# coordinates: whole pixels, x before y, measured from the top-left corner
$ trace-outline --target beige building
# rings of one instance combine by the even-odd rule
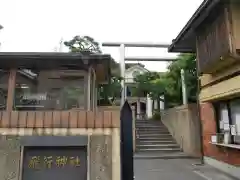
[[[108,82],[109,78],[110,70],[109,66],[111,57],[109,55],[95,54],[69,53],[0,53],[0,101],[1,105],[0,118],[0,180],[7,179],[17,180],[36,179],[86,179],[93,180],[97,179],[120,180],[120,112],[119,108],[98,108],[96,102],[96,84]]]

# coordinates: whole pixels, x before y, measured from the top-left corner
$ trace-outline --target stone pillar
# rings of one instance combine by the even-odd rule
[[[135,120],[136,122],[135,113],[135,107],[134,106],[130,107],[132,108],[132,112],[133,122],[132,126],[133,130],[133,152],[135,152],[136,146],[136,133]]]
[[[141,109],[141,104],[139,99],[137,99],[137,108],[136,106],[137,110],[136,108],[137,112],[137,119],[140,119]]]
[[[148,96],[150,95],[147,95],[147,99],[146,104],[147,108],[146,106],[147,114],[147,118],[152,118],[153,113],[152,110],[152,99]]]
[[[127,99],[127,86],[124,87],[125,91],[124,94],[125,92],[125,99]]]
[[[158,104],[157,100],[153,100],[154,108],[154,110],[157,110],[158,108]]]
[[[160,110],[164,110],[165,109],[164,102],[165,101],[160,101]],[[164,95],[160,97],[160,98],[164,100]]]

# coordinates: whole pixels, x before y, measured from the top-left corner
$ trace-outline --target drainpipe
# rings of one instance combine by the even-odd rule
[[[203,141],[203,126],[201,118],[200,107],[200,102],[199,97],[201,89],[201,86],[200,75],[198,63],[196,58],[196,63],[197,79],[197,96],[196,94],[197,106],[198,118],[199,124],[200,140],[200,150],[201,154],[200,163],[199,165],[204,165],[204,156]]]

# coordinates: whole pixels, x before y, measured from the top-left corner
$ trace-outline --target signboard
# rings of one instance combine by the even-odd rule
[[[87,148],[81,147],[76,148],[64,147],[52,148],[54,147],[35,147],[33,148],[26,148],[24,153],[23,166],[23,171],[22,180],[33,180],[31,179],[38,180],[53,180],[51,179],[64,180],[68,179],[75,180],[87,180]]]

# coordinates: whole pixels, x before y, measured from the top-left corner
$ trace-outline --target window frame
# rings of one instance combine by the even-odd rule
[[[230,105],[232,101],[233,102],[237,100],[240,100],[240,98],[233,98],[235,99],[223,100],[213,103],[216,120],[216,125],[217,133],[221,133],[225,134],[225,132],[223,131],[221,131],[220,126],[221,107],[219,106],[223,105],[221,104],[226,105],[228,114],[228,117],[229,125],[235,125],[237,124],[233,124],[232,115],[232,110]],[[231,129],[230,132],[230,143],[233,144],[240,144],[240,142],[236,142],[234,139],[235,136],[240,136],[238,135],[232,135],[231,133]]]

